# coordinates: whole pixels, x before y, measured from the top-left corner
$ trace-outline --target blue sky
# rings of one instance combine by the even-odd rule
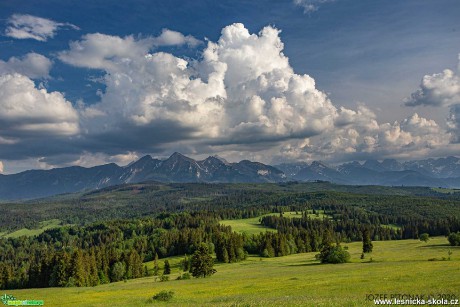
[[[12,173],[31,168],[47,168],[74,165],[88,166],[111,162],[125,164],[145,154],[164,157],[175,151],[197,158],[217,154],[234,162],[246,158],[268,163],[320,160],[334,162],[388,158],[407,159],[454,155],[459,151],[460,99],[459,58],[460,46],[460,3],[456,1],[358,1],[354,0],[228,1],[78,1],[45,1],[1,1],[0,7],[0,172]]]

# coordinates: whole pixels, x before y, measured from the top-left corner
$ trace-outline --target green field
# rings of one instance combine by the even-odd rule
[[[274,229],[264,226],[260,224],[260,220],[263,216],[278,215],[280,213],[270,213],[259,217],[243,219],[229,220],[221,220],[220,224],[232,227],[232,230],[241,233],[246,233],[250,235],[257,234],[261,232],[270,231],[278,231]],[[325,218],[329,218],[329,216],[325,214],[323,210],[317,210],[318,214],[308,213],[308,218],[318,218],[322,219]],[[284,212],[282,217],[291,218],[301,218],[302,216],[301,212]]]
[[[279,258],[266,258],[252,257],[240,263],[216,265],[217,273],[207,279],[174,280],[180,273],[177,264],[181,257],[170,258],[173,267],[170,282],[157,282],[154,276],[103,285],[91,288],[60,288],[9,290],[4,292],[13,295],[18,299],[41,299],[45,301],[45,306],[237,306],[374,306],[373,301],[366,301],[366,294],[395,294],[428,295],[453,294],[458,298],[460,294],[460,248],[448,246],[446,238],[440,236],[425,243],[415,240],[374,242],[374,252],[361,261],[360,257],[362,244],[359,242],[347,244],[353,262],[344,264],[319,264],[315,259],[315,253],[298,254]],[[153,302],[148,299],[161,290],[175,291],[174,297],[169,303]],[[443,257],[448,259],[448,250],[452,250],[451,261],[442,261]],[[164,259],[160,259],[161,266]]]
[[[53,220],[48,220],[40,222],[39,224],[39,228],[35,229],[30,229],[24,228],[10,233],[6,232],[2,232],[0,233],[0,237],[12,238],[16,238],[22,236],[31,236],[38,235],[45,231],[45,230],[62,226],[61,221],[58,219],[51,219]]]
[[[243,219],[229,220],[223,220],[220,222],[222,225],[231,226],[233,231],[242,233],[246,233],[250,235],[253,234],[257,234],[261,232],[270,231],[277,231],[275,230],[264,226],[260,224],[260,220],[263,216],[278,215],[280,213],[270,213],[259,217]],[[300,213],[292,212],[284,212],[283,215],[285,217],[297,217],[299,218],[303,216]]]

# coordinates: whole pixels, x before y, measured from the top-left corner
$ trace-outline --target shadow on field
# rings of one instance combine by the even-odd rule
[[[324,263],[313,262],[315,263],[310,263],[294,264],[285,265],[291,267],[296,267],[311,266],[321,265]]]
[[[449,244],[437,244],[433,245],[420,246],[417,248],[432,248],[436,249],[445,248],[454,248],[452,249],[460,248],[460,246],[452,246]]]

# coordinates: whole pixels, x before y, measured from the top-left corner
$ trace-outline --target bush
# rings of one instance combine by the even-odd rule
[[[167,291],[163,290],[152,297],[153,300],[162,301],[168,301],[172,299],[174,294],[174,292],[172,291]]]
[[[161,275],[160,278],[160,282],[164,282],[169,281],[169,276],[165,275]]]
[[[429,241],[429,234],[427,233],[422,233],[419,237],[420,241],[427,242]]]
[[[345,250],[338,244],[337,245],[333,244],[327,244],[322,249],[319,257],[322,263],[334,263],[332,264],[343,263],[348,262],[350,258],[350,254]]]
[[[458,233],[452,233],[448,236],[448,240],[451,246],[460,246],[460,232],[456,232]]]
[[[191,274],[189,273],[185,273],[177,277],[177,280],[186,280],[191,279]]]

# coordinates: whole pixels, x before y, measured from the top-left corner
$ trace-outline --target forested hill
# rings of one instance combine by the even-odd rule
[[[206,243],[220,262],[242,261],[250,254],[266,257],[277,257],[298,253],[316,251],[335,242],[361,241],[365,233],[373,240],[394,240],[416,238],[420,235],[443,236],[460,230],[460,200],[458,192],[453,190],[422,188],[404,188],[340,186],[327,183],[235,184],[169,184],[151,183],[118,186],[83,194],[69,195],[18,204],[0,204],[1,213],[0,222],[0,289],[39,287],[90,286],[148,275],[143,263],[160,257],[183,256],[192,254],[200,243]],[[234,232],[231,227],[220,224],[220,220],[226,220],[259,217],[262,226],[272,230],[252,235]],[[8,232],[18,228],[38,226],[39,222],[56,218],[62,222],[61,227],[46,230],[36,236],[8,236]],[[285,212],[296,213],[292,217]]]
[[[64,224],[73,224],[82,225],[93,222],[118,218],[132,218],[155,215],[165,212],[219,211],[222,218],[237,218],[252,217],[271,212],[299,210],[312,204],[319,206],[343,205],[363,208],[367,212],[374,214],[390,214],[394,216],[433,218],[460,217],[460,190],[414,187],[350,186],[333,184],[325,182],[310,183],[288,182],[284,183],[244,184],[173,183],[169,184],[153,182],[147,183],[119,185],[89,192],[70,194],[17,203],[0,203],[0,209],[3,213],[0,217],[0,231],[5,230],[11,231],[25,227],[30,228],[38,228],[40,222],[58,218]]]

